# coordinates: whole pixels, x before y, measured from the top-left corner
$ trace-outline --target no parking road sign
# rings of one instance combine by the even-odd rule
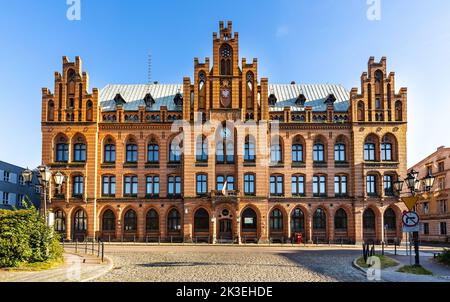
[[[419,229],[419,224],[420,220],[419,216],[416,212],[410,211],[411,212],[406,212],[404,213],[402,218],[403,226],[404,226],[403,229],[404,232],[418,232],[420,228]]]

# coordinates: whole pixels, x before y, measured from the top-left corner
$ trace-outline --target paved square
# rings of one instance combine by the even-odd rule
[[[202,246],[106,246],[106,253],[114,262],[114,269],[96,281],[163,282],[312,282],[367,281],[366,277],[351,266],[351,262],[361,253],[356,250],[341,250],[321,248],[313,248],[301,249],[268,247]]]

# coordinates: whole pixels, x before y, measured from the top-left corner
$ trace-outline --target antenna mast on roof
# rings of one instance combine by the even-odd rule
[[[149,50],[148,57],[148,84],[150,85],[152,82],[152,55],[150,51]]]

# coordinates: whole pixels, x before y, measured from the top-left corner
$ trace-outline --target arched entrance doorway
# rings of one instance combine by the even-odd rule
[[[73,240],[78,241],[83,241],[86,239],[87,233],[87,216],[86,212],[82,209],[80,209],[75,212],[74,216],[73,225]]]
[[[370,208],[369,208],[364,211],[363,216],[363,238],[364,242],[369,243],[375,243],[377,239],[376,236],[376,219],[375,212]]]
[[[195,242],[204,242],[209,243],[210,241],[210,223],[209,214],[204,208],[200,208],[195,212],[194,217],[194,238]]]
[[[246,243],[249,242],[254,243],[258,243],[259,240],[258,235],[258,220],[257,213],[251,208],[247,208],[242,212],[241,219],[241,232],[242,242]]]

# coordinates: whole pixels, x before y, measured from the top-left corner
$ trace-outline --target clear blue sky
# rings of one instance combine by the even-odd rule
[[[369,21],[366,14],[368,7],[366,0],[343,0],[293,1],[265,0],[253,1],[177,0],[155,1],[81,0],[81,21],[70,21],[66,18],[67,0],[12,1],[0,0],[0,86],[2,94],[0,101],[0,159],[18,165],[34,167],[40,163],[41,142],[40,129],[41,101],[41,87],[48,87],[53,91],[54,71],[61,70],[61,57],[80,55],[90,76],[91,87],[101,88],[110,83],[141,83],[147,81],[147,55],[150,50],[153,56],[153,79],[163,83],[182,83],[183,76],[192,76],[193,58],[211,56],[212,32],[217,31],[219,20],[233,20],[234,31],[240,31],[241,56],[259,59],[260,76],[268,77],[272,83],[288,83],[293,80],[304,83],[339,83],[350,89],[359,86],[361,73],[366,70],[368,58],[373,55],[378,59],[382,56],[388,56],[388,68],[397,74],[397,89],[406,85],[409,90],[409,165],[413,164],[442,145],[450,145],[450,138],[448,129],[450,108],[450,0],[411,1],[407,0],[381,0],[381,21]]]

